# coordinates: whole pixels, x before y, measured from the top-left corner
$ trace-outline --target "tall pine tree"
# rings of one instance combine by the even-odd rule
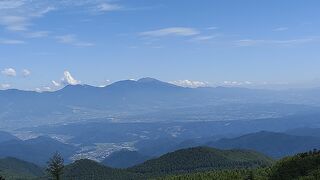
[[[62,156],[57,152],[51,157],[48,163],[47,168],[46,170],[51,177],[55,180],[60,180],[63,173],[64,165],[64,160]]]

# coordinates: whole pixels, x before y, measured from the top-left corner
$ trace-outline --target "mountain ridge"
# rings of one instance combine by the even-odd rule
[[[251,133],[234,138],[228,138],[221,139],[217,141],[207,143],[208,146],[217,148],[226,149],[232,149],[236,148],[245,149],[251,149],[265,154],[271,157],[276,158],[282,158],[286,156],[292,155],[312,149],[320,147],[320,138],[315,137],[301,136],[289,135],[284,133],[280,133],[265,131],[259,131],[261,132]]]

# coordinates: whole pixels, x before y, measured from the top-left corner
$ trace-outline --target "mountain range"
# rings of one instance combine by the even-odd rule
[[[155,138],[140,140],[132,144],[130,149],[134,149],[137,151],[126,150],[130,145],[124,142],[123,147],[124,149],[119,148],[121,144],[114,146],[114,147],[119,149],[110,151],[110,143],[105,147],[109,147],[104,151],[103,146],[98,146],[91,152],[89,149],[95,144],[82,144],[78,142],[76,146],[71,143],[66,144],[45,136],[40,136],[40,137],[27,140],[20,140],[8,133],[1,133],[8,137],[14,138],[0,143],[0,157],[13,157],[34,163],[41,166],[45,165],[47,160],[55,151],[59,151],[65,158],[67,163],[71,162],[71,156],[73,161],[74,160],[84,157],[95,159],[100,159],[94,154],[98,155],[109,152],[106,158],[99,158],[102,160],[102,164],[116,168],[125,168],[139,164],[149,159],[161,156],[164,154],[181,149],[202,146],[207,146],[222,149],[240,149],[253,150],[267,155],[273,158],[278,159],[312,149],[316,149],[320,147],[320,137],[310,136],[307,130],[304,135],[302,130],[299,135],[288,134],[287,132],[296,132],[297,128],[286,132],[273,132],[263,131],[251,133],[229,138],[206,137],[190,139],[182,138]],[[84,156],[86,152],[88,155]],[[0,138],[4,139],[1,135]]]
[[[129,122],[144,121],[148,122],[153,121],[172,121],[168,117],[173,117],[177,121],[210,121],[223,120],[254,119],[259,115],[265,114],[259,118],[274,117],[280,117],[299,113],[312,112],[319,112],[318,106],[320,101],[317,97],[318,89],[278,91],[227,87],[185,88],[150,78],[143,78],[137,81],[129,80],[119,81],[104,87],[95,87],[87,85],[69,85],[60,90],[52,92],[38,92],[15,90],[13,89],[0,91],[0,120],[3,129],[8,128],[12,129],[22,127],[28,127],[36,125],[77,122],[80,121],[100,118],[111,121],[125,121]],[[269,105],[269,110],[254,114],[257,109],[255,105],[247,108],[244,113],[243,107],[252,104],[259,104],[264,105],[281,103],[283,108],[275,108]],[[214,113],[202,112],[208,108]],[[193,113],[183,116],[183,112],[191,112]],[[155,119],[149,118],[156,115],[151,113],[158,113]],[[227,116],[231,112],[239,112],[231,115]]]
[[[248,149],[257,151],[277,159],[303,152],[313,149],[320,149],[320,138],[308,136],[300,136],[290,135],[283,133],[279,133],[262,131],[262,132],[247,134],[239,137],[227,139],[221,139],[217,141],[213,142],[209,142],[207,145],[212,147],[226,149],[232,149],[236,148],[241,149]]]

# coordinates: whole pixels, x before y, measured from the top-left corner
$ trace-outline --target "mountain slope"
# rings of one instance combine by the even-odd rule
[[[270,176],[270,180],[279,180],[277,179],[286,180],[298,179],[311,180],[315,180],[320,178],[320,151],[318,151],[314,150],[306,153],[297,154],[297,155],[291,157],[285,158],[275,164],[272,168],[271,174]]]
[[[17,179],[21,177],[28,178],[36,177],[44,175],[44,173],[43,169],[34,164],[24,161],[15,158],[7,157],[9,158],[0,159],[0,173],[4,178],[11,179],[17,178]]]
[[[244,168],[248,168],[271,165],[273,161],[269,158],[261,154],[252,151],[240,150],[220,150],[207,147],[198,147],[192,148],[179,150],[171,153],[166,154],[156,159],[149,160],[142,164],[134,167],[127,169],[132,172],[136,172],[146,174],[156,174],[160,175],[164,174],[181,173],[209,170],[227,169]]]
[[[211,142],[207,144],[211,147],[226,149],[232,149],[236,148],[245,149],[249,149],[257,151],[265,154],[271,157],[278,158],[291,155],[302,152],[312,149],[320,147],[320,139],[315,137],[305,137],[288,135],[283,133],[278,133],[262,131],[263,132],[254,133],[241,136],[236,138],[228,139],[222,139],[215,142]]]
[[[314,128],[306,127],[300,127],[302,128],[297,128],[288,130],[284,133],[297,136],[304,136],[319,137],[320,139],[320,128],[316,128],[312,127]]]
[[[121,151],[115,152],[113,153],[105,159],[102,163],[103,164],[110,167],[117,168],[126,168],[142,163],[147,160],[151,158],[143,155],[138,152],[134,151],[123,150]]]
[[[7,132],[1,131],[0,132],[0,143],[7,141],[14,140],[18,140],[18,138],[14,136]]]
[[[68,179],[86,180],[88,179],[101,180],[110,179],[108,180],[135,179],[140,179],[140,176],[137,174],[125,171],[126,170],[115,169],[104,166],[94,161],[88,160],[79,160],[67,166],[66,166],[64,170],[64,173],[63,178]]]
[[[37,164],[38,165],[45,165],[48,160],[52,155],[54,152],[59,151],[64,157],[67,163],[68,161],[68,157],[72,155],[72,154],[78,149],[74,147],[60,142],[47,137],[38,137],[38,138],[27,140],[26,141],[18,140],[7,141],[2,143],[0,143],[0,157],[14,157],[20,159]]]
[[[268,168],[251,169],[241,170],[216,171],[212,171],[192,173],[184,175],[180,175],[168,176],[162,179],[169,180],[193,180],[197,179],[206,180],[242,180],[246,179],[269,180],[316,180],[320,179],[320,152],[315,150],[306,153],[302,153],[289,157],[287,157],[276,162],[272,167]]]

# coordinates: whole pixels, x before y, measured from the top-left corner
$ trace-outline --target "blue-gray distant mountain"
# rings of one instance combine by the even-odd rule
[[[105,159],[102,163],[103,164],[110,167],[117,168],[127,168],[135,165],[140,164],[146,161],[147,160],[151,159],[151,157],[143,155],[136,151],[122,150],[113,153]]]
[[[318,137],[320,138],[320,128],[312,127],[299,127],[301,128],[290,129],[285,132],[287,134],[299,136],[303,136]]]
[[[0,143],[7,141],[14,140],[18,140],[18,138],[17,137],[12,135],[13,134],[7,133],[9,132],[0,131]]]
[[[226,139],[222,139],[218,141],[214,142],[208,143],[209,146],[218,148],[227,149],[234,149],[234,148],[254,150],[275,158],[281,158],[287,156],[292,155],[314,149],[320,149],[320,138],[313,137],[297,136],[289,135],[282,133],[278,133],[262,131],[263,132],[254,133],[241,136],[236,138]]]
[[[76,152],[77,148],[73,146],[65,144],[55,140],[48,137],[39,137],[37,138],[23,141],[21,140],[13,140],[0,143],[0,158],[9,157],[13,157],[40,165],[42,166],[46,164],[49,158],[57,151],[61,153],[67,162],[69,161],[68,158]]]

